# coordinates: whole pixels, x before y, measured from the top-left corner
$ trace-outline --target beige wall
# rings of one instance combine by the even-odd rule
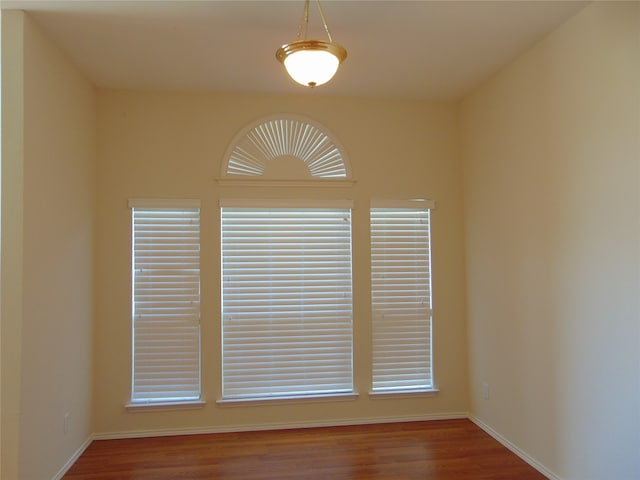
[[[639,207],[640,115],[639,3],[599,3],[592,4],[465,99],[461,109],[461,135],[465,174],[471,411],[473,415],[530,455],[559,478],[588,480],[640,478],[640,340],[639,279],[640,212]],[[482,382],[490,385],[490,399],[480,398]]]
[[[98,434],[178,429],[229,429],[281,425],[415,418],[467,412],[462,227],[461,180],[457,150],[455,108],[448,104],[303,96],[284,96],[144,93],[121,91],[100,91],[98,120],[99,142],[99,186],[96,309],[94,427]],[[355,354],[355,384],[361,395],[356,401],[277,405],[269,404],[223,408],[215,403],[220,397],[220,305],[218,200],[221,196],[302,197],[309,195],[353,199]],[[130,215],[127,198],[199,198],[202,202],[202,312],[203,396],[208,404],[201,410],[131,413],[123,409],[130,397],[130,252]],[[440,394],[429,398],[372,400],[367,396],[370,387],[369,270],[368,208],[370,198],[400,198],[427,197],[438,202],[433,221],[435,375]],[[238,192],[215,182],[225,151],[238,131],[258,118],[283,112],[308,116],[328,128],[343,145],[350,160],[356,185],[350,190],[300,189],[294,192],[248,189]]]
[[[14,38],[21,45],[20,60],[10,66],[23,66],[20,72],[3,70],[3,80],[18,74],[22,82],[7,94],[25,99],[3,123],[3,140],[16,141],[9,133],[22,129],[23,137],[13,152],[3,158],[3,188],[2,341],[11,344],[10,378],[2,377],[3,392],[11,391],[9,425],[2,431],[16,436],[3,439],[3,478],[24,480],[52,478],[91,435],[92,293],[93,224],[96,145],[95,124],[95,93],[93,88],[40,32],[28,17],[19,12],[4,12],[3,20],[10,30],[19,31]],[[71,414],[68,431],[64,432],[64,414]],[[13,417],[14,400],[18,399],[19,418]]]
[[[23,16],[21,12],[2,11],[2,116],[1,227],[0,292],[1,392],[0,433],[1,437],[0,478],[18,478],[18,446],[20,435],[20,377],[22,298],[22,268],[23,236],[22,232],[24,135],[23,114],[24,87],[23,82]]]

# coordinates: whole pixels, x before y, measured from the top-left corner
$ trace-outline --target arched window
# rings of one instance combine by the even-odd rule
[[[273,180],[351,179],[351,172],[343,150],[335,139],[326,129],[312,120],[295,115],[288,114],[261,119],[245,127],[233,140],[222,163],[222,179],[256,177]]]

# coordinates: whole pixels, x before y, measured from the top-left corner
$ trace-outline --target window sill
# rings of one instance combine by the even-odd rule
[[[352,393],[330,394],[325,395],[293,396],[269,397],[241,399],[234,398],[230,399],[221,399],[217,400],[217,404],[224,407],[245,406],[258,405],[267,403],[272,404],[314,403],[323,403],[341,401],[349,401],[356,400],[360,395],[356,392],[350,392]]]
[[[261,178],[232,178],[227,177],[215,179],[218,184],[222,186],[245,187],[261,187],[282,188],[295,187],[302,188],[327,187],[331,188],[342,187],[353,187],[356,181],[345,179],[338,180],[334,179],[322,179],[316,178],[312,180],[272,180]]]
[[[206,405],[206,402],[202,400],[192,400],[194,401],[174,402],[135,402],[126,404],[125,407],[127,411],[135,412],[150,411],[160,411],[183,410],[201,409]]]
[[[430,388],[432,389],[400,390],[376,391],[369,392],[369,397],[373,399],[395,399],[400,398],[423,397],[429,397],[436,396],[440,390],[436,388]]]

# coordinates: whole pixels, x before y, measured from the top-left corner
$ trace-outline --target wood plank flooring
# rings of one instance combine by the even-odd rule
[[[192,480],[196,479],[233,480],[445,480],[541,480],[546,478],[468,420],[434,421],[233,433],[133,439],[94,441],[63,478],[67,480],[102,480],[106,479],[133,480]]]

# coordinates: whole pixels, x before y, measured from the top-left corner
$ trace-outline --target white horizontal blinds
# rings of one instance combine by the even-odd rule
[[[352,351],[351,221],[349,208],[245,208],[223,207],[221,211],[222,227],[223,311],[223,399],[239,399],[319,395],[353,391]]]
[[[431,353],[431,276],[430,253],[430,209],[392,208],[372,208],[370,213],[371,237],[373,336],[373,390],[378,392],[429,389],[433,387]]]
[[[133,207],[133,377],[132,402],[170,402],[195,400],[200,398],[200,325],[199,321],[200,301],[200,221],[198,208]]]

